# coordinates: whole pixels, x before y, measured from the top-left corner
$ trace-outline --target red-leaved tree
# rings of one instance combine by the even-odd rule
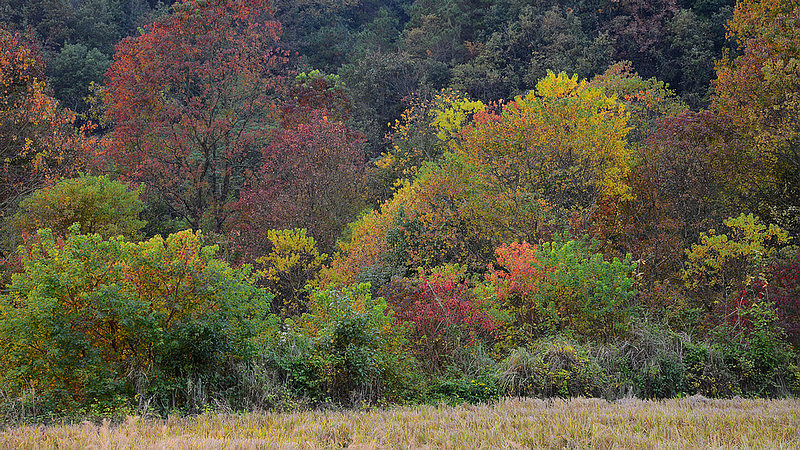
[[[267,230],[275,228],[307,228],[324,251],[330,251],[346,226],[364,208],[363,193],[364,138],[341,123],[329,119],[326,110],[315,110],[294,126],[277,132],[271,144],[265,148],[262,156],[263,166],[256,174],[250,188],[243,193],[237,207],[239,214],[232,224],[247,252],[255,256],[269,249],[258,247],[268,243],[266,237]]]
[[[423,364],[433,371],[440,370],[448,363],[456,362],[459,353],[466,347],[481,343],[491,343],[496,337],[502,322],[489,313],[489,305],[483,304],[475,295],[463,272],[457,267],[441,266],[429,274],[421,274],[418,280],[396,279],[382,288],[380,294],[385,296],[396,312],[399,319],[413,323],[417,355]]]
[[[146,28],[143,34],[123,40],[119,45],[108,75],[110,80],[105,97],[108,117],[114,122],[113,137],[109,150],[110,156],[123,178],[146,183],[151,192],[163,198],[176,216],[185,219],[192,227],[220,231],[249,175],[261,163],[262,151],[278,121],[279,114],[276,102],[282,82],[286,56],[275,46],[281,30],[268,3],[261,0],[184,0],[174,6],[172,13]]]

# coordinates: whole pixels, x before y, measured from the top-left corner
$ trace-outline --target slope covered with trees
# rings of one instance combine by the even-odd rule
[[[0,242],[3,290],[0,294],[0,408],[7,418],[125,414],[133,411],[198,412],[212,406],[233,409],[282,409],[329,404],[352,405],[427,401],[482,402],[505,396],[667,397],[698,394],[709,396],[784,396],[800,394],[800,253],[797,62],[800,57],[800,7],[786,0],[690,1],[349,1],[182,0],[173,4],[103,0],[68,3],[0,1],[0,101]]]

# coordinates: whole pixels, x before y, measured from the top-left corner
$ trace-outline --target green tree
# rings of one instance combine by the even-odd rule
[[[82,175],[78,178],[62,180],[50,187],[40,189],[21,202],[19,209],[10,220],[8,233],[34,236],[39,228],[50,228],[55,235],[66,236],[70,227],[77,222],[81,229],[84,233],[96,233],[105,238],[121,235],[127,239],[137,239],[145,222],[138,220],[144,206],[140,197],[140,189],[132,189],[126,184],[101,176]]]
[[[54,58],[50,71],[53,78],[52,86],[56,97],[66,106],[76,111],[84,111],[87,106],[83,100],[90,94],[89,87],[92,82],[102,84],[104,75],[110,64],[110,58],[99,50],[95,48],[89,49],[82,44],[66,44]]]

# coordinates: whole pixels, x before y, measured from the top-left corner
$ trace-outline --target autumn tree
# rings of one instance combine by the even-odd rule
[[[702,232],[720,224],[729,206],[721,180],[728,168],[718,166],[716,155],[738,151],[720,137],[732,131],[734,126],[723,121],[716,115],[707,111],[697,113],[688,111],[677,115],[654,120],[654,130],[635,151],[636,161],[627,177],[633,195],[628,201],[602,205],[606,208],[614,207],[593,224],[592,231],[615,244],[619,254],[630,253],[642,262],[639,268],[643,275],[640,284],[649,288],[641,297],[648,298],[653,292],[654,283],[669,281],[678,287],[679,272],[684,262],[684,249],[697,242]]]
[[[614,97],[625,106],[626,111],[630,114],[629,121],[632,130],[627,136],[628,142],[634,146],[641,144],[657,129],[659,120],[667,116],[675,115],[685,112],[688,108],[672,89],[667,86],[664,82],[656,78],[644,79],[634,69],[631,61],[620,61],[608,67],[605,72],[594,77],[589,83],[589,87],[602,89],[607,96]]]
[[[800,195],[800,131],[800,66],[796,63],[800,53],[800,7],[796,2],[785,0],[740,0],[736,5],[734,16],[728,24],[729,34],[737,39],[741,54],[735,57],[727,53],[717,65],[717,78],[715,85],[714,109],[739,127],[739,133],[729,139],[745,140],[751,143],[746,151],[729,160],[729,164],[738,165],[740,176],[725,181],[740,190],[743,202],[794,234],[800,233],[800,224],[797,220]]]
[[[409,105],[399,119],[395,120],[387,137],[390,142],[390,149],[375,163],[385,174],[380,178],[390,185],[401,179],[414,179],[425,162],[435,162],[446,150],[454,148],[461,131],[471,121],[473,114],[486,110],[486,105],[479,101],[473,101],[460,92],[445,89],[428,97],[417,96],[409,101]]]
[[[344,244],[342,253],[331,267],[342,279],[387,282],[393,275],[419,267],[430,268],[449,263],[465,264],[472,271],[482,271],[498,245],[516,240],[535,242],[548,239],[556,232],[585,230],[603,197],[624,198],[631,193],[624,179],[630,168],[630,154],[625,140],[628,116],[621,104],[576,77],[551,74],[540,82],[536,90],[504,106],[499,113],[477,112],[470,124],[463,128],[450,151],[445,151],[437,161],[424,163],[414,180],[401,183],[391,200],[384,203],[380,210],[367,214],[353,226],[350,242]]]
[[[44,79],[44,63],[34,44],[24,36],[0,30],[0,216],[4,215],[20,198],[53,181],[60,175],[69,174],[78,162],[73,158],[81,153],[83,135],[73,126],[74,115],[60,107],[57,101],[48,94]]]
[[[146,183],[152,193],[165,199],[174,214],[185,219],[193,228],[220,231],[230,212],[229,203],[236,200],[249,172],[259,164],[262,150],[277,121],[276,96],[281,84],[281,73],[285,57],[275,46],[282,27],[272,19],[272,12],[263,2],[255,0],[186,0],[175,5],[172,13],[146,28],[144,34],[121,41],[108,74],[110,79],[106,97],[108,116],[115,124],[109,153],[119,172],[127,179]]]
[[[308,293],[304,288],[328,260],[328,255],[318,252],[315,239],[307,235],[306,229],[295,229],[293,230],[270,230],[267,235],[271,248],[269,252],[256,260],[257,274],[260,282],[274,295],[271,308],[273,313],[287,316],[298,315],[307,311],[307,301]]]
[[[325,252],[331,250],[337,239],[348,223],[353,220],[364,207],[363,194],[363,137],[340,122],[329,120],[324,111],[315,111],[306,118],[307,122],[275,133],[273,141],[263,149],[261,169],[255,173],[252,181],[236,206],[240,216],[230,224],[243,238],[247,251],[258,257],[259,246],[266,242],[265,235],[268,229],[294,227],[307,228]]]
[[[591,88],[585,80],[551,72],[537,84],[536,89],[506,105],[500,114],[477,114],[473,125],[465,130],[464,144],[456,153],[464,158],[465,164],[477,173],[486,191],[486,203],[505,217],[506,240],[520,239],[539,240],[541,220],[534,218],[545,213],[564,223],[571,220],[581,228],[590,219],[602,197],[624,197],[630,194],[624,179],[630,168],[630,152],[625,140],[628,130],[628,114],[622,105],[598,89]]]
[[[710,312],[722,302],[729,300],[732,294],[759,279],[766,280],[768,268],[775,262],[777,254],[777,246],[786,244],[789,240],[788,234],[779,227],[773,224],[766,225],[757,217],[751,214],[747,215],[742,214],[735,218],[725,219],[724,224],[727,229],[725,233],[717,232],[714,228],[702,234],[699,243],[686,250],[687,262],[682,274],[687,286],[697,294],[698,302]]]

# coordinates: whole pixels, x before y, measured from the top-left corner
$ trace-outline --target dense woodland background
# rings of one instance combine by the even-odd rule
[[[0,0],[0,247],[4,288],[0,308],[0,405],[7,419],[159,412],[447,401],[488,401],[504,395],[541,396],[785,396],[800,393],[800,253],[796,244],[800,234],[800,7],[788,0],[384,1],[185,0],[172,4],[135,0]]]

